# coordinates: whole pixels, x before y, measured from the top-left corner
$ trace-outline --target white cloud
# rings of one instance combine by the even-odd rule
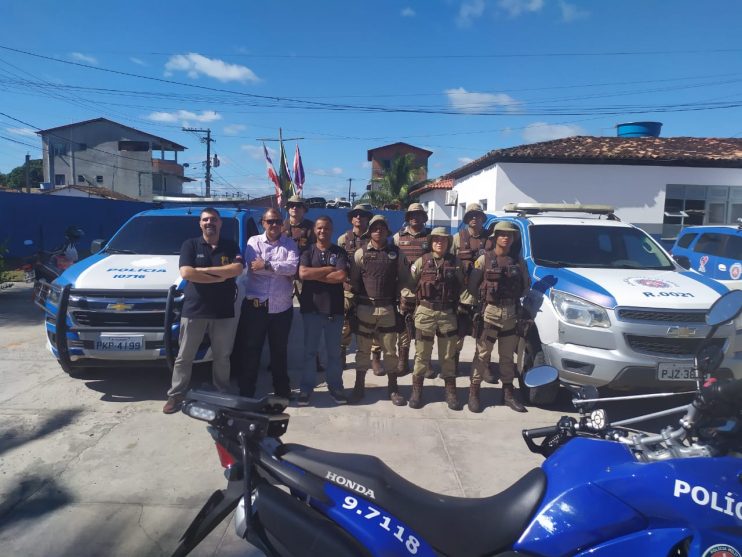
[[[526,143],[533,143],[587,134],[585,130],[579,126],[575,125],[557,124],[549,124],[542,122],[537,122],[527,126],[523,132],[523,138]]]
[[[459,157],[457,160],[460,165],[465,165],[474,161],[474,159],[469,157]]]
[[[312,174],[320,176],[337,176],[343,174],[343,169],[339,167],[333,167],[329,169],[315,169],[311,170]]]
[[[241,149],[247,152],[250,157],[257,160],[264,160],[264,153],[262,145],[250,145],[246,144],[241,146]],[[274,163],[274,165],[277,164],[278,154],[276,150],[270,147],[267,147],[270,156]]]
[[[238,134],[246,129],[246,126],[241,124],[232,124],[224,127],[223,131],[225,135],[233,136]]]
[[[34,129],[28,128],[14,128],[10,127],[5,129],[7,132],[12,134],[27,137],[37,137]]]
[[[465,113],[475,113],[491,109],[497,107],[501,107],[510,112],[517,110],[519,102],[515,99],[506,94],[482,93],[466,91],[463,87],[453,89],[449,89],[444,91],[448,97],[449,103],[455,110]]]
[[[498,6],[512,17],[516,17],[524,13],[531,12],[538,12],[544,7],[544,0],[498,0]]]
[[[140,59],[135,57],[130,57],[129,60],[135,64],[142,66],[147,66],[147,63]]]
[[[575,4],[571,4],[562,0],[560,0],[559,4],[563,21],[568,23],[574,21],[581,19],[587,18],[590,13],[584,10],[580,10]]]
[[[90,64],[97,65],[98,61],[95,57],[87,55],[77,52],[70,53],[70,57],[74,60],[85,63]]]
[[[162,122],[169,123],[195,121],[203,123],[216,121],[222,119],[221,115],[213,111],[203,111],[199,114],[185,110],[179,110],[174,112],[156,112],[150,113],[147,117],[147,119],[155,122]]]
[[[473,19],[481,17],[486,6],[485,0],[466,0],[461,4],[456,21],[458,26],[462,27],[466,27],[470,25]]]
[[[401,12],[402,17],[412,17],[416,16],[416,14],[415,10],[409,7],[405,7]]]
[[[218,59],[211,59],[196,53],[187,53],[189,54],[171,56],[165,65],[165,76],[171,76],[176,72],[183,71],[191,78],[196,79],[201,75],[205,75],[216,79],[223,82],[233,81],[246,82],[258,82],[260,80],[253,71],[244,66],[230,64]]]

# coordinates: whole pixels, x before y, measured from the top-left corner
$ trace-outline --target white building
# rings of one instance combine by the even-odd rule
[[[641,227],[654,236],[670,239],[675,237],[682,224],[729,224],[742,217],[742,138],[645,137],[630,138],[580,136],[496,150],[421,187],[413,193],[428,210],[430,223],[458,228],[467,203],[479,202],[488,213],[499,211],[510,202],[571,203],[599,203],[615,206],[618,218]]]

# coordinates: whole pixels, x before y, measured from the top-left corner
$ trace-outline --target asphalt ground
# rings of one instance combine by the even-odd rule
[[[78,380],[66,376],[46,348],[42,312],[32,304],[30,285],[18,284],[0,291],[0,539],[0,554],[25,556],[156,556],[172,554],[179,538],[211,493],[226,484],[211,438],[203,423],[181,414],[166,415],[161,412],[171,377],[164,367],[98,369]],[[502,397],[500,386],[485,384],[481,395],[486,408],[482,414],[449,410],[443,401],[443,382],[439,379],[426,381],[424,408],[394,407],[386,398],[386,379],[368,373],[365,401],[354,406],[335,406],[322,383],[306,408],[290,407],[291,422],[283,440],[327,450],[375,455],[407,479],[427,489],[448,495],[480,497],[496,494],[542,462],[541,456],[529,452],[521,437],[521,429],[554,424],[562,414],[573,413],[568,393],[563,389],[557,406],[547,409],[530,407],[527,414],[518,414],[500,404]],[[219,557],[260,554],[234,535],[232,520],[225,520],[192,554]],[[289,366],[293,387],[297,386],[303,362],[301,320],[297,310],[289,344]],[[621,404],[613,415],[623,417],[657,409],[662,403]],[[470,337],[465,344],[459,369],[467,371],[474,349]],[[193,385],[211,381],[208,365],[194,370]],[[270,373],[261,372],[258,393],[270,392]],[[459,399],[464,403],[468,390],[468,378],[458,378]],[[348,368],[344,374],[345,386],[351,388],[355,372]],[[400,380],[404,394],[409,394],[410,376]]]

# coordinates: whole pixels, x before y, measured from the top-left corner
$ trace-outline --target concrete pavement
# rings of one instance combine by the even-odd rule
[[[46,349],[42,312],[31,303],[29,286],[20,284],[0,292],[0,462],[0,546],[5,555],[44,556],[169,556],[179,538],[211,492],[224,486],[222,470],[205,424],[180,414],[164,415],[161,411],[170,377],[164,368],[98,370],[81,380],[67,377]],[[449,411],[443,400],[443,381],[426,381],[426,405],[420,410],[394,407],[386,398],[386,379],[368,373],[366,401],[356,406],[334,406],[323,384],[315,393],[308,408],[290,408],[291,422],[283,440],[335,451],[365,453],[377,456],[403,476],[429,490],[457,496],[479,497],[498,493],[543,460],[528,451],[519,434],[522,428],[553,424],[570,406],[549,410],[530,408],[528,414],[518,414],[502,406],[491,406],[502,398],[499,386],[485,385],[482,398],[487,407],[482,414]],[[258,555],[234,535],[231,521],[225,520],[192,554],[202,556]],[[297,312],[289,345],[289,364],[293,386],[297,385],[302,361],[301,318]],[[467,339],[461,361],[464,368],[471,361],[473,342]],[[261,371],[259,393],[269,392],[269,374]],[[208,371],[196,370],[193,383],[209,382]],[[469,380],[459,377],[459,396],[464,402]],[[354,371],[345,371],[345,386],[352,386]],[[410,376],[401,380],[405,394],[409,393]]]

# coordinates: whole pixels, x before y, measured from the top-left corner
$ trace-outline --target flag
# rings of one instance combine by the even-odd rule
[[[294,178],[294,183],[296,187],[296,191],[298,195],[301,195],[305,179],[305,176],[298,143],[297,142],[293,166]]]
[[[293,185],[286,154],[282,140],[280,143],[280,158],[279,179],[282,191],[287,194],[291,193],[293,189]]]
[[[278,205],[281,206],[282,204],[282,191],[281,184],[273,166],[272,160],[266,147],[264,143],[263,145],[267,168],[268,176],[274,185],[275,187],[276,196]]]

